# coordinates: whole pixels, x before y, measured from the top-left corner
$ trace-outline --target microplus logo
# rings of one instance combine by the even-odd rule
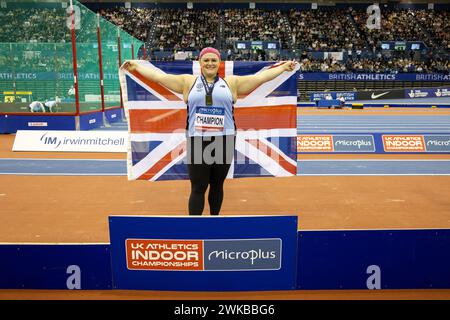
[[[227,260],[238,260],[240,259],[245,260],[249,260],[250,265],[254,265],[257,260],[262,259],[272,259],[276,258],[276,251],[265,251],[258,249],[259,250],[239,251],[232,251],[224,250],[218,251],[216,250],[210,253],[207,259],[209,262],[215,259],[219,259],[224,261]]]
[[[375,145],[373,135],[299,135],[297,138],[297,151],[300,152],[375,152]]]
[[[241,270],[245,271],[258,270],[279,270],[281,267],[281,239],[229,239],[207,240],[176,240],[154,239],[126,239],[126,252],[127,268],[130,270],[159,270],[194,271],[232,271]]]
[[[426,148],[427,152],[450,152],[450,135],[425,135],[424,138],[425,138]]]
[[[281,267],[281,239],[235,239],[231,240],[205,240],[205,270],[279,270]]]
[[[339,152],[375,152],[375,145],[373,135],[333,135],[334,151]]]
[[[450,140],[431,140],[427,141],[427,147],[432,146],[436,146],[449,147],[450,145]]]

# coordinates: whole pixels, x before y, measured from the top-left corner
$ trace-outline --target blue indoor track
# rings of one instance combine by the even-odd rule
[[[393,133],[450,133],[450,115],[385,115],[351,115],[347,116],[339,115],[299,115],[297,118],[298,129],[297,130],[298,134],[309,133],[374,133],[378,132]]]
[[[303,160],[298,162],[298,175],[302,176],[343,175],[349,176],[358,175],[450,175],[450,160],[351,160],[335,159],[333,160]],[[126,176],[126,160],[90,160],[68,159],[0,159],[0,174],[19,175],[47,175],[68,176],[72,175],[83,176]]]
[[[415,134],[425,133],[434,134],[450,134],[450,115],[319,115],[297,115],[298,134],[352,133],[382,133],[400,134],[404,133]],[[355,160],[345,159],[303,159],[298,162],[298,176],[342,175],[450,175],[450,159],[432,159],[428,160],[394,159],[390,158],[389,160],[379,159],[361,159]],[[64,159],[0,159],[0,174],[7,175],[58,175],[65,176],[69,175],[82,176],[126,176],[126,157],[124,153],[124,160],[118,160],[100,159],[96,160]],[[96,130],[127,130],[127,123],[123,121]],[[328,156],[324,154],[324,158]]]

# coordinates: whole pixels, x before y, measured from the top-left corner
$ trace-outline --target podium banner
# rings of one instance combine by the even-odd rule
[[[296,284],[297,224],[297,216],[237,216],[233,217],[145,216],[109,216],[114,289],[213,291],[264,290],[293,290]]]

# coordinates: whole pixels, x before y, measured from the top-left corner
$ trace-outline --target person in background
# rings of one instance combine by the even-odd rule
[[[34,112],[32,113],[39,112],[45,112],[45,108],[43,103],[39,101],[34,101],[29,104],[29,106],[30,112]]]
[[[52,113],[56,111],[57,103],[58,96],[54,99],[47,100],[44,104],[44,108],[45,106],[46,111]]]
[[[339,108],[341,108],[345,107],[345,101],[346,101],[344,97],[342,96],[341,96],[338,98],[336,99],[340,101]]]

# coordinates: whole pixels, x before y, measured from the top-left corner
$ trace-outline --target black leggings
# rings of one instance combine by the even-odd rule
[[[223,200],[223,185],[231,164],[234,152],[235,136],[226,136],[219,138],[214,137],[205,139],[201,137],[192,137],[188,138],[188,170],[189,176],[191,183],[191,192],[189,200],[189,215],[202,215],[205,201],[205,193],[209,185],[208,201],[211,215],[218,215],[220,211]],[[211,164],[211,159],[204,159],[203,151],[214,142],[218,143],[222,153]],[[195,158],[193,150],[195,149],[192,143],[199,143],[197,150],[201,150],[203,154],[199,157]],[[215,157],[215,151],[217,148],[210,153]]]

